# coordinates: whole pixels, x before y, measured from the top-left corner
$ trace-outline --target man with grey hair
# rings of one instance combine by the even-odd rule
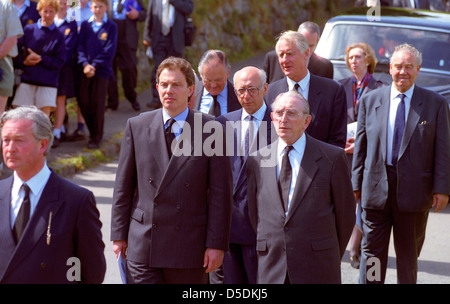
[[[319,27],[316,23],[309,21],[304,21],[299,27],[297,31],[305,36],[308,41],[310,52],[310,57],[308,63],[308,70],[315,75],[332,79],[334,74],[333,65],[331,61],[316,54],[314,52],[318,44],[321,32]],[[274,50],[267,53],[264,59],[263,69],[264,69],[267,75],[267,82],[271,83],[283,78],[284,76],[283,72],[280,67],[277,54],[275,50]]]
[[[406,43],[396,47],[390,62],[390,73],[393,80],[392,85],[375,90],[362,97],[358,115],[358,124],[353,157],[352,182],[356,200],[361,199],[363,229],[362,254],[359,283],[383,283],[386,275],[389,242],[392,228],[396,254],[397,276],[398,283],[416,283],[418,266],[417,261],[424,241],[429,209],[434,206],[436,212],[445,208],[449,200],[450,188],[450,111],[445,99],[436,93],[417,86],[415,80],[420,70],[422,56],[416,48]],[[378,274],[370,271],[374,258],[378,261],[381,269]]]
[[[0,283],[27,284],[102,283],[105,273],[106,267],[99,215],[92,192],[73,184],[62,178],[48,168],[45,157],[49,152],[53,138],[51,122],[45,114],[34,106],[17,108],[2,114],[0,123],[4,161],[7,166],[14,171],[13,175],[0,181],[0,264]]]
[[[266,76],[264,70],[251,66],[247,66],[238,71],[234,75],[235,94],[243,108],[216,118],[230,131],[230,126],[235,126],[232,132],[227,132],[227,143],[233,143],[233,150],[230,156],[233,178],[233,202],[229,251],[225,252],[223,266],[224,284],[256,284],[257,272],[256,241],[256,235],[248,217],[247,194],[246,163],[249,154],[271,143],[273,139],[272,134],[275,138],[277,133],[273,130],[270,116],[271,110],[264,102],[264,96],[267,90]]]
[[[290,90],[277,96],[273,104],[271,115],[279,140],[258,151],[256,156],[250,155],[247,161],[248,208],[250,220],[257,234],[256,247],[258,258],[258,284],[280,284],[287,283],[300,284],[341,283],[340,264],[353,228],[355,219],[355,203],[352,193],[350,174],[345,153],[342,149],[322,142],[304,133],[312,119],[308,109],[308,102],[298,92]],[[267,165],[267,158],[275,158],[271,167]]]
[[[306,37],[300,33],[293,31],[286,31],[279,36],[276,45],[276,49],[281,67],[285,77],[268,85],[268,92],[264,99],[269,106],[279,94],[291,90],[295,90],[300,93],[309,102],[312,118],[310,123],[306,132],[317,139],[343,148],[345,147],[347,130],[347,113],[346,96],[345,91],[342,85],[333,80],[311,74],[307,67],[308,59],[311,51],[308,44]]]
[[[230,75],[231,68],[226,55],[223,51],[217,50],[207,50],[202,56],[199,63],[198,70],[203,84],[196,87],[196,96],[194,109],[204,113],[210,114],[217,117],[226,113],[240,109],[241,106],[234,92],[234,88],[232,84],[228,79]]]

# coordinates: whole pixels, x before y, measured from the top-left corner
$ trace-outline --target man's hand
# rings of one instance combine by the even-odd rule
[[[203,267],[206,268],[205,272],[208,273],[213,271],[222,265],[224,255],[224,251],[219,249],[207,248],[204,255],[204,262]]]
[[[134,20],[138,18],[139,16],[139,11],[138,11],[131,6],[129,4],[130,11],[126,13],[127,18],[131,20]]]
[[[361,191],[354,191],[354,195],[356,203],[358,203],[359,199],[360,201],[361,195]]]
[[[42,61],[42,57],[38,54],[33,51],[32,49],[28,48],[28,52],[29,52],[28,56],[26,57],[24,61],[24,65],[28,66],[32,66],[36,65]]]
[[[435,193],[433,196],[433,203],[432,207],[436,207],[435,208],[434,212],[438,212],[444,209],[447,205],[449,200],[449,196],[445,194],[443,194]]]
[[[116,259],[118,259],[120,251],[125,259],[126,257],[127,241],[123,240],[115,240],[117,241],[113,241],[113,250],[116,255]]]
[[[348,139],[347,139],[345,147],[345,153],[349,154],[353,154],[354,148],[354,143],[355,139],[356,138],[352,137]]]
[[[95,71],[96,71],[95,67],[89,64],[87,64],[83,69],[83,73],[85,74],[87,78],[91,78],[95,75]]]

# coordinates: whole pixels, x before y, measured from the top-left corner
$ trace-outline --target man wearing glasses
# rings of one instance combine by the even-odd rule
[[[223,51],[217,50],[207,50],[202,56],[199,63],[198,69],[203,85],[196,87],[196,97],[194,109],[217,117],[224,114],[237,110],[241,108],[240,104],[234,93],[234,86],[227,80],[230,75],[231,68],[226,55]]]
[[[340,263],[353,228],[355,220],[354,207],[356,202],[352,196],[352,189],[346,156],[343,150],[315,139],[304,133],[311,121],[308,102],[297,92],[291,90],[278,96],[272,105],[272,118],[279,140],[258,151],[257,155],[250,155],[247,161],[247,191],[249,218],[257,234],[256,245],[258,260],[258,284],[296,284],[341,283]]]
[[[216,118],[227,128],[227,143],[233,143],[232,150],[228,150],[232,166],[233,182],[233,201],[229,251],[225,252],[223,264],[223,280],[225,284],[256,284],[257,268],[256,245],[256,235],[248,217],[247,196],[246,163],[249,154],[271,143],[271,135],[277,136],[275,130],[272,132],[272,126],[269,107],[264,103],[264,96],[267,92],[266,73],[262,70],[251,66],[247,66],[235,73],[233,81],[236,95],[243,108]]]

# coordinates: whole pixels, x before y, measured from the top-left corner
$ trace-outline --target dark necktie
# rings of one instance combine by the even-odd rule
[[[297,83],[296,82],[293,88],[293,90],[299,92],[298,90],[299,90],[300,85]]]
[[[279,184],[282,198],[285,212],[287,212],[288,208],[288,201],[291,183],[292,177],[292,168],[289,159],[289,153],[293,148],[293,147],[289,145],[285,147],[284,152],[285,150],[282,160],[282,164],[280,172],[279,180]]]
[[[168,124],[165,130],[166,145],[167,147],[169,158],[170,159],[172,155],[172,151],[171,149],[172,143],[175,138],[175,134],[172,131],[172,127],[175,122],[175,119],[171,118],[168,120]]]
[[[221,115],[221,110],[220,105],[217,99],[218,95],[211,95],[213,99],[213,103],[210,108],[209,114],[213,115],[213,116],[217,117]]]
[[[393,166],[396,166],[397,164],[398,157],[405,126],[405,104],[404,99],[405,95],[404,94],[400,94],[401,98],[401,100],[398,106],[396,115],[393,135],[392,152],[392,159],[391,161]]]
[[[13,233],[16,243],[18,243],[24,231],[29,219],[30,215],[30,189],[28,185],[24,184],[21,186],[25,193],[24,200],[23,198],[22,204],[16,219],[13,230]]]
[[[249,154],[249,149],[251,145],[251,140],[252,138],[253,140],[253,117],[254,116],[250,115],[247,117],[249,118],[248,122],[248,126],[245,135],[245,143],[244,141],[245,156],[248,156]],[[250,140],[250,133],[251,135],[252,133],[251,138]]]

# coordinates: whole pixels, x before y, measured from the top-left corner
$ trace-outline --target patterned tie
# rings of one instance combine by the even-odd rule
[[[167,121],[168,123],[168,124],[165,130],[166,145],[167,147],[169,158],[170,159],[172,155],[172,149],[171,151],[172,142],[173,142],[175,138],[175,134],[172,131],[172,127],[175,122],[176,122],[175,119],[171,118]]]
[[[397,165],[398,157],[405,126],[405,104],[404,100],[405,96],[404,94],[400,94],[401,100],[398,106],[395,121],[393,137],[392,150],[392,158],[391,162],[394,167]]]
[[[170,11],[169,7],[170,5],[169,0],[163,0],[163,5],[161,23],[161,31],[164,36],[167,36],[170,32]]]
[[[16,242],[17,244],[20,239],[25,229],[29,219],[30,215],[30,189],[28,185],[24,183],[22,186],[23,191],[24,189],[25,195],[23,201],[15,222],[13,230],[13,235]]]
[[[251,138],[253,139],[253,118],[255,118],[251,115],[249,115],[248,118],[248,126],[245,135],[244,147],[245,151],[245,156],[248,156],[249,154],[249,149],[251,145],[250,133],[251,134],[252,134]]]
[[[284,150],[284,154],[282,160],[282,164],[280,172],[279,181],[279,185],[282,197],[283,204],[284,208],[284,211],[287,212],[288,208],[288,202],[291,183],[292,177],[292,168],[289,159],[289,153],[293,148],[293,147],[289,145],[287,146],[286,146]]]
[[[216,117],[220,116],[221,114],[221,110],[220,105],[218,101],[218,95],[211,95],[213,99],[213,103],[210,108],[209,113],[210,114]]]

